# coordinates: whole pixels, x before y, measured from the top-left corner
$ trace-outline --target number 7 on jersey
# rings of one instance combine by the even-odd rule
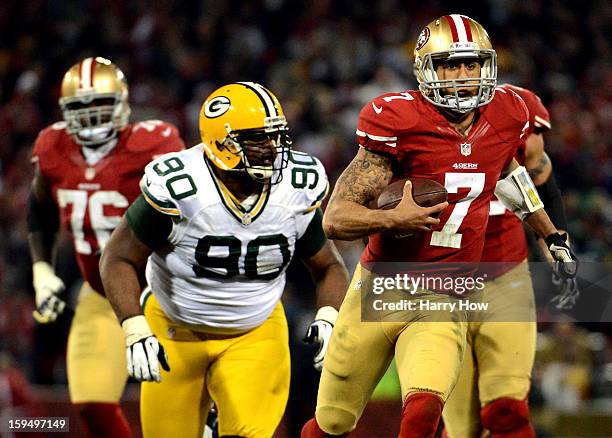
[[[485,183],[485,173],[465,173],[447,172],[445,175],[445,187],[448,193],[458,193],[458,188],[469,188],[470,190],[466,197],[457,202],[448,219],[441,230],[432,233],[430,244],[433,246],[437,246],[455,248],[460,248],[462,236],[458,231],[463,221],[467,214],[471,204],[483,191]]]

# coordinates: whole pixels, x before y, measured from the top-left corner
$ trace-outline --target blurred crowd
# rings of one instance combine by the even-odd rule
[[[259,81],[279,97],[288,118],[295,148],[320,157],[333,182],[356,151],[355,128],[360,107],[380,93],[416,87],[412,71],[412,48],[421,28],[435,17],[449,13],[463,13],[476,19],[488,30],[499,57],[499,83],[509,82],[536,91],[551,112],[553,128],[544,139],[566,202],[570,233],[581,260],[612,261],[612,72],[611,43],[612,3],[605,0],[530,0],[480,0],[459,5],[455,1],[343,0],[171,1],[123,0],[0,1],[0,206],[0,332],[0,348],[8,349],[29,375],[40,381],[61,381],[62,370],[49,371],[44,379],[37,370],[48,359],[39,343],[32,341],[49,335],[37,335],[31,316],[33,297],[27,241],[26,206],[32,172],[29,155],[38,131],[61,118],[57,103],[61,76],[73,64],[87,56],[108,56],[128,77],[133,120],[163,119],[177,124],[187,144],[198,143],[198,112],[204,97],[221,84],[239,80]],[[359,248],[351,245],[342,248],[348,264],[354,265]],[[289,289],[288,301],[296,300],[295,309],[303,307]],[[297,312],[294,316],[298,324],[307,318]],[[69,266],[64,272],[75,276]],[[54,333],[61,337],[62,327]]]

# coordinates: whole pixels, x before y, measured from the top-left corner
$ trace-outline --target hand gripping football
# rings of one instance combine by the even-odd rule
[[[448,194],[445,188],[440,184],[433,180],[423,178],[404,178],[394,182],[389,185],[381,192],[376,201],[376,208],[385,210],[395,208],[399,203],[403,196],[403,191],[405,183],[408,179],[412,182],[412,195],[416,204],[422,207],[429,207],[447,201]]]

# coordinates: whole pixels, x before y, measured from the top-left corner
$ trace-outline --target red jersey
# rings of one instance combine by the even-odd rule
[[[504,264],[487,266],[487,273],[490,278],[495,278],[508,271],[527,258],[528,252],[527,242],[521,221],[517,216],[505,208],[500,201],[495,198],[491,201],[489,222],[486,231],[484,248],[482,258],[482,262],[509,262]],[[497,88],[497,93],[506,90],[512,90],[522,98],[528,108],[530,126],[523,139],[527,139],[530,134],[543,132],[551,129],[550,117],[548,112],[537,95],[526,89],[508,84],[505,84]],[[515,158],[522,166],[525,162],[525,152],[526,146],[523,142],[519,147]]]
[[[143,174],[145,165],[158,155],[184,149],[184,144],[179,135],[177,128],[168,123],[152,120],[126,126],[118,136],[116,146],[105,156],[93,165],[88,165],[79,146],[66,131],[64,122],[58,122],[41,131],[35,143],[32,161],[38,163],[42,175],[60,211],[60,221],[71,233],[77,261],[84,279],[99,293],[104,294],[98,266],[102,250],[127,208],[140,194],[139,181]]]
[[[528,114],[524,102],[516,93],[496,93],[491,103],[479,109],[479,117],[465,138],[459,134],[433,105],[425,100],[419,91],[407,91],[399,94],[386,94],[373,100],[362,109],[358,123],[357,136],[359,145],[369,150],[386,153],[395,157],[394,178],[411,177],[432,179],[445,186],[449,194],[449,207],[442,212],[439,225],[433,228],[432,232],[421,233],[399,240],[382,233],[371,235],[361,258],[361,263],[382,262],[459,262],[474,265],[480,261],[489,211],[489,204],[501,172],[510,163],[528,128]],[[419,272],[440,269],[423,263]],[[465,272],[465,265],[446,271],[449,272]]]

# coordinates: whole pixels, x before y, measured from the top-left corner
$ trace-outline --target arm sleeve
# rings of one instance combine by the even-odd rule
[[[567,230],[567,221],[562,196],[553,173],[552,173],[545,183],[536,187],[548,214],[552,222],[557,229]]]
[[[172,230],[173,224],[171,217],[159,211],[151,206],[145,199],[141,194],[129,208],[126,213],[126,219],[131,228],[142,243],[154,250],[159,248],[165,245]]]
[[[59,211],[57,206],[53,199],[49,198],[43,201],[38,200],[31,192],[29,199],[27,217],[28,232],[42,232],[44,236],[48,236],[50,238],[55,235],[59,228]]]
[[[320,208],[317,208],[304,234],[296,241],[296,255],[302,259],[307,259],[313,256],[323,247],[327,240],[322,227],[322,222],[323,214]]]

